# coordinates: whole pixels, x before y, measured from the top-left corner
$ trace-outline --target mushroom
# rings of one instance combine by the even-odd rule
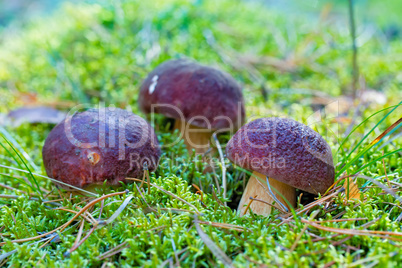
[[[158,141],[153,129],[144,119],[125,110],[112,108],[103,108],[101,109],[93,109],[67,116],[64,120],[54,127],[46,139],[42,152],[44,165],[48,175],[61,183],[55,183],[65,189],[72,190],[70,186],[81,188],[92,188],[102,184],[106,181],[106,185],[117,186],[122,182],[127,183],[126,177],[140,177],[144,174],[142,169],[146,168],[150,171],[156,170],[161,152]]]
[[[229,141],[226,148],[227,157],[238,166],[253,172],[245,189],[238,207],[239,214],[244,216],[247,203],[251,202],[250,197],[264,201],[271,204],[275,201],[275,207],[287,211],[296,204],[296,197],[295,188],[314,194],[323,193],[334,183],[334,168],[331,148],[321,136],[306,125],[290,119],[272,117],[255,120],[243,126]],[[266,216],[271,213],[271,206],[256,200],[251,203],[250,207],[254,213]],[[271,187],[275,188],[287,200],[289,204],[278,194],[273,192]]]
[[[219,130],[219,132],[232,131],[239,128],[242,124],[244,120],[244,103],[241,88],[229,74],[211,67],[204,66],[192,61],[183,59],[166,61],[155,68],[148,76],[143,83],[141,87],[138,101],[140,110],[147,114],[158,113],[175,120],[174,128],[179,130],[185,141],[186,147],[191,152],[194,148],[197,154],[204,154],[209,148],[209,142],[214,131]]]

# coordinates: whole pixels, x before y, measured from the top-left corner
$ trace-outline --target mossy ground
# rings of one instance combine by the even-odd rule
[[[308,124],[325,137],[333,149],[337,167],[337,180],[348,174],[360,174],[353,179],[361,191],[359,200],[349,200],[341,188],[328,199],[319,199],[316,206],[303,210],[313,198],[301,198],[298,207],[299,215],[279,215],[278,211],[268,217],[253,215],[238,217],[234,209],[248,175],[227,162],[228,193],[225,201],[217,186],[216,179],[221,184],[222,171],[219,167],[215,173],[203,174],[200,170],[201,162],[191,158],[182,142],[164,149],[159,169],[151,174],[151,182],[169,193],[152,186],[149,193],[139,194],[134,183],[104,193],[119,192],[128,189],[129,193],[114,196],[94,205],[90,212],[94,218],[108,220],[129,196],[134,196],[114,221],[96,230],[71,254],[64,254],[73,247],[82,223],[82,239],[90,232],[92,225],[82,217],[58,234],[57,241],[48,243],[32,241],[12,244],[12,240],[33,237],[53,230],[67,222],[75,214],[59,208],[78,211],[90,201],[81,196],[58,191],[48,179],[0,167],[0,243],[7,242],[1,247],[0,254],[14,252],[0,261],[0,265],[45,267],[130,266],[150,267],[175,265],[199,267],[223,266],[220,250],[226,254],[234,266],[328,267],[401,266],[401,207],[399,193],[402,181],[401,132],[399,125],[386,137],[372,147],[369,143],[401,117],[401,106],[380,112],[367,120],[347,138],[347,133],[373,113],[400,103],[402,89],[402,39],[385,37],[379,29],[364,39],[359,48],[360,87],[377,90],[387,97],[386,103],[369,103],[358,100],[345,110],[329,104],[350,93],[351,55],[347,20],[323,12],[321,17],[305,18],[277,11],[259,3],[236,1],[121,1],[84,4],[66,4],[50,17],[34,20],[15,33],[4,29],[0,47],[0,112],[6,113],[15,107],[44,104],[67,110],[81,103],[113,105],[139,113],[136,102],[140,83],[147,73],[164,60],[180,57],[189,57],[205,64],[216,66],[232,74],[243,85],[248,121],[258,117],[285,116]],[[41,157],[41,148],[52,125],[36,124],[2,128],[0,165],[29,170],[45,175]],[[167,144],[178,136],[159,126],[157,132],[161,143]],[[22,157],[21,150],[12,150],[17,142],[31,158]],[[54,203],[38,201],[41,192]],[[122,244],[121,251],[105,255],[108,251]],[[202,188],[203,202],[200,195],[192,184]],[[386,16],[382,15],[378,25],[383,25]],[[228,138],[223,136],[219,138],[224,145]],[[266,101],[262,93],[263,87],[267,92]],[[165,119],[157,118],[161,126]],[[16,139],[13,144],[8,134]],[[210,249],[217,245],[221,250]],[[200,213],[195,222],[197,209]]]

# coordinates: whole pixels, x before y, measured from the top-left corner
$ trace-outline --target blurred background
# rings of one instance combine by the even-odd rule
[[[355,0],[354,3],[356,6],[356,15],[361,23],[378,23],[389,34],[395,36],[400,34],[402,23],[400,18],[402,15],[402,2],[397,0],[389,0],[385,1],[373,0]],[[4,26],[11,23],[18,25],[22,25],[27,22],[27,18],[34,16],[43,16],[59,7],[62,2],[68,2],[65,0],[0,0],[0,25]],[[339,1],[333,0],[308,0],[304,1],[286,0],[243,0],[245,1],[262,3],[273,9],[287,13],[292,16],[297,15],[309,16],[313,17],[322,11],[325,6],[331,6],[333,15],[342,16],[347,16],[348,0]],[[67,1],[78,3],[81,1]],[[90,2],[103,2],[101,1],[95,1],[91,0]]]
[[[341,114],[349,111],[355,95],[368,105],[375,104],[385,105],[389,100],[400,99],[400,90],[402,83],[402,51],[401,47],[402,29],[402,2],[396,0],[382,1],[368,0],[352,1],[234,0],[211,1],[207,0],[177,0],[145,2],[141,1],[106,1],[18,0],[4,1],[0,2],[0,93],[3,97],[0,101],[0,113],[6,113],[17,107],[37,105],[51,106],[58,109],[68,109],[79,103],[96,103],[100,101],[123,108],[129,106],[137,113],[136,103],[139,85],[150,70],[167,59],[188,57],[231,73],[244,89],[249,116],[285,115],[303,121],[317,109],[335,100],[345,104],[340,109]],[[352,49],[350,3],[354,3],[355,40],[358,53],[356,69],[352,62]],[[353,72],[357,70],[357,77],[353,78]]]

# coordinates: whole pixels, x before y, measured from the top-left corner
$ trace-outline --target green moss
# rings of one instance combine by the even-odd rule
[[[137,99],[139,86],[146,74],[163,60],[186,56],[228,71],[243,85],[248,119],[271,116],[286,116],[309,124],[331,143],[337,164],[345,160],[346,164],[377,136],[400,117],[400,108],[385,119],[347,160],[348,153],[387,112],[382,112],[357,129],[346,141],[341,151],[336,150],[351,122],[334,120],[338,112],[327,109],[327,117],[315,120],[317,106],[313,105],[318,93],[336,97],[350,92],[350,40],[345,28],[328,22],[317,24],[297,16],[290,16],[258,3],[238,1],[172,1],[125,1],[121,4],[105,2],[101,4],[66,4],[51,16],[34,21],[16,34],[6,34],[0,46],[0,113],[26,104],[46,104],[68,109],[80,103],[96,104],[101,101],[108,105],[131,109],[138,114]],[[128,189],[131,193],[106,199],[101,213],[101,203],[96,204],[91,212],[94,218],[109,219],[129,194],[135,196],[114,222],[94,231],[85,242],[68,256],[63,255],[74,246],[80,222],[58,233],[60,240],[41,248],[42,243],[8,243],[0,249],[0,254],[16,250],[7,260],[7,265],[44,267],[75,266],[100,266],[107,262],[109,267],[126,266],[152,267],[177,262],[175,255],[178,251],[182,267],[198,267],[223,266],[215,252],[211,252],[194,226],[194,207],[202,213],[198,219],[202,221],[237,225],[241,230],[201,224],[203,230],[211,240],[226,253],[236,266],[254,266],[321,267],[332,262],[341,268],[348,265],[363,266],[376,264],[380,266],[397,266],[402,260],[398,252],[401,242],[372,236],[339,234],[306,226],[300,219],[308,219],[309,213],[299,215],[296,219],[282,224],[277,212],[266,218],[256,215],[238,217],[234,210],[243,190],[244,180],[249,176],[228,163],[227,200],[218,191],[215,179],[221,180],[221,169],[214,175],[201,173],[203,163],[189,155],[182,141],[164,149],[159,169],[150,176],[153,183],[186,201],[185,203],[152,187],[149,195],[140,196],[132,183],[114,191]],[[15,189],[0,188],[0,195],[20,195],[17,199],[0,198],[0,242],[30,237],[53,230],[66,222],[74,215],[70,212],[54,209],[58,207],[79,211],[83,197],[62,195],[58,206],[30,199],[28,193],[38,192],[36,188],[22,183],[27,174],[0,167],[0,182]],[[346,202],[342,193],[312,209],[320,211],[315,220],[323,220],[322,226],[345,229],[402,232],[399,217],[402,212],[399,199],[363,178],[355,180],[363,193],[360,201]],[[356,124],[376,111],[400,101],[402,62],[396,57],[402,50],[402,42],[398,39],[385,44],[381,36],[375,35],[360,48],[360,68],[367,87],[379,90],[389,98],[387,104],[364,106],[355,114],[354,108],[346,111],[345,118],[353,118]],[[40,168],[36,170],[25,160],[31,170],[45,175],[40,154],[43,143],[52,125],[24,125],[7,129]],[[401,147],[402,141],[398,137],[391,142],[387,139],[363,155],[345,171],[350,174],[374,160]],[[388,179],[401,184],[402,162],[400,152],[384,158]],[[361,174],[387,185],[383,162],[379,160],[362,170]],[[1,164],[26,169],[1,136]],[[161,144],[169,144],[177,138],[177,133],[170,133],[167,126],[156,128]],[[38,184],[59,198],[59,193],[47,179],[35,177]],[[122,251],[103,259],[98,257],[123,243]],[[221,49],[212,46],[205,37],[210,32]],[[231,66],[226,58],[245,61],[240,67]],[[269,90],[267,102],[261,95],[261,83]],[[202,203],[192,183],[204,191]],[[165,118],[157,117],[157,126],[166,126]],[[260,80],[251,75],[247,64],[251,64]],[[83,226],[84,236],[93,227],[87,222]],[[357,219],[361,220],[328,222],[333,219]],[[27,94],[36,94],[34,100],[27,101]],[[232,208],[221,206],[226,200]],[[230,138],[222,136],[222,145]],[[400,129],[390,136],[400,134]]]

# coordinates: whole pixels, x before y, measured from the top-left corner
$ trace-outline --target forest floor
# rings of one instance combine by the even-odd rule
[[[153,1],[105,1],[85,3],[65,3],[50,14],[28,19],[17,28],[11,18],[0,33],[0,266],[71,267],[101,266],[106,267],[131,266],[154,267],[158,266],[213,267],[225,266],[342,267],[398,266],[402,261],[402,256],[399,252],[402,245],[402,206],[399,191],[402,187],[402,137],[400,120],[402,112],[402,49],[401,26],[396,18],[399,3],[378,5],[371,0],[357,6],[357,35],[359,74],[355,93],[352,86],[352,54],[347,5],[320,4],[315,1],[305,1],[302,14],[255,1],[214,1],[157,0]],[[225,159],[227,183],[223,186],[222,175],[223,166],[217,156],[215,173],[201,173],[203,161],[188,154],[184,142],[163,149],[160,168],[150,174],[152,185],[150,193],[138,191],[135,183],[85,196],[58,190],[46,176],[41,151],[45,140],[54,125],[49,123],[15,123],[7,114],[18,107],[49,106],[66,112],[79,104],[114,106],[131,111],[145,117],[138,109],[137,101],[140,85],[150,71],[165,60],[185,57],[219,68],[231,74],[243,87],[247,120],[274,116],[291,118],[308,125],[323,136],[332,148],[336,169],[335,186],[322,196],[312,196],[298,191],[298,205],[290,214],[275,210],[268,218],[252,214],[242,217],[237,215],[236,208],[249,175]],[[156,131],[161,145],[176,140],[178,133],[157,126]],[[230,137],[221,134],[219,141],[224,146]],[[159,116],[154,123],[160,126],[167,121]],[[65,226],[59,228],[73,219],[75,213],[81,215]],[[29,119],[29,113],[18,117]],[[98,225],[98,218],[107,223]],[[85,205],[93,201],[88,211]]]

